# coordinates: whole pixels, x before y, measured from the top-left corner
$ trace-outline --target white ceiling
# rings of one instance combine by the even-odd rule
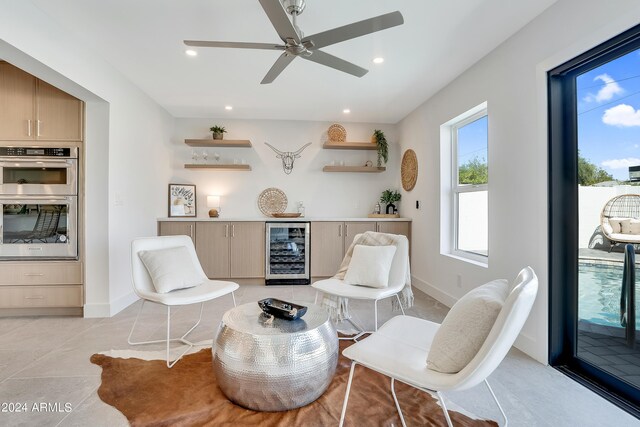
[[[175,117],[224,117],[250,119],[276,119],[396,123],[446,84],[521,28],[557,0],[307,0],[307,8],[298,20],[298,26],[308,35],[397,10],[404,15],[404,25],[328,47],[322,50],[371,70],[364,77],[359,78],[298,58],[270,85],[259,85],[262,79],[280,53],[276,51],[200,48],[196,58],[186,56],[182,39],[276,43],[280,41],[258,1],[253,0],[31,0],[62,26],[77,35],[79,43],[85,42]],[[386,61],[380,65],[372,64],[372,58],[383,56]],[[224,105],[233,105],[233,111],[224,111]],[[341,111],[349,107],[352,113],[346,116]]]

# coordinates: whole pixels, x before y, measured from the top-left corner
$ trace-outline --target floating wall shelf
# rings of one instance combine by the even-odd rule
[[[346,172],[379,173],[383,172],[387,169],[384,167],[378,167],[356,166],[326,166],[323,168],[323,172]]]
[[[231,171],[251,171],[251,166],[244,164],[185,164],[184,168],[191,169],[213,169]]]
[[[377,144],[369,142],[332,142],[328,141],[323,144],[323,149],[334,149],[357,150],[377,150]]]
[[[239,148],[252,147],[251,140],[225,140],[203,139],[184,139],[185,144],[194,147],[220,147]]]

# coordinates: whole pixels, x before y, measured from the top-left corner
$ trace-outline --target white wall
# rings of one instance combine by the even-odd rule
[[[137,236],[156,234],[155,218],[162,215],[166,208],[166,184],[169,180],[169,169],[157,165],[168,165],[171,154],[170,139],[173,128],[173,118],[105,61],[90,46],[84,45],[82,39],[63,30],[29,1],[3,0],[0,5],[0,57],[82,99],[87,101],[86,172],[87,186],[86,209],[86,250],[85,254],[86,294],[85,316],[110,316],[135,300],[132,292],[128,254],[130,241]]]
[[[218,119],[177,119],[172,145],[173,155],[170,166],[172,172],[171,183],[196,183],[198,211],[198,216],[207,217],[206,195],[222,195],[222,217],[262,217],[257,205],[257,198],[261,191],[273,186],[284,191],[288,200],[287,211],[295,213],[298,201],[304,201],[307,217],[364,217],[372,211],[383,190],[389,188],[400,189],[399,175],[400,149],[398,142],[396,126],[365,123],[344,123],[348,141],[369,142],[374,129],[383,129],[389,143],[389,162],[384,173],[324,173],[321,168],[333,161],[362,166],[369,160],[376,164],[376,151],[352,150],[327,150],[322,148],[330,122],[255,120]],[[184,139],[211,138],[209,127],[216,125],[224,125],[228,132],[224,139],[248,139],[252,141],[253,148],[206,148],[209,155],[208,162],[213,164],[213,153],[221,154],[221,163],[245,160],[253,169],[249,172],[238,172],[184,169],[184,163],[194,163],[191,158],[192,148],[184,144]],[[284,173],[281,162],[265,141],[282,151],[295,151],[307,143],[312,142],[295,161],[293,171],[288,175]],[[403,216],[409,206],[400,202],[400,212]],[[197,148],[198,153],[202,154],[203,148]]]
[[[541,362],[547,362],[548,301],[547,182],[546,71],[636,24],[640,17],[640,3],[632,0],[599,1],[595,0],[561,0],[415,110],[399,124],[402,149],[413,148],[418,156],[421,171],[414,191],[402,196],[406,201],[421,199],[423,208],[419,211],[406,211],[414,220],[412,270],[415,285],[450,304],[476,286],[496,277],[513,278],[523,266],[532,265],[540,280],[539,294],[531,315],[517,342],[517,346]],[[439,242],[440,206],[440,125],[486,100],[489,104],[489,264],[486,268],[441,255]],[[462,280],[461,287],[456,286],[459,274]]]

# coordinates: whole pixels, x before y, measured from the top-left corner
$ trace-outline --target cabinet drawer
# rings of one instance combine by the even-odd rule
[[[42,307],[83,307],[82,285],[74,286],[0,286],[0,308],[19,308]]]
[[[82,264],[78,262],[25,263],[11,263],[0,263],[0,285],[28,285],[51,284],[72,284],[77,285],[83,283],[82,278]]]

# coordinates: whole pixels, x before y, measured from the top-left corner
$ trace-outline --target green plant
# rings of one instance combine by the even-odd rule
[[[217,125],[212,127],[211,126],[210,131],[213,133],[218,133],[222,134],[227,132],[225,128],[226,127],[218,126]]]
[[[387,205],[392,204],[401,200],[401,194],[397,191],[395,191],[388,189],[384,191],[383,192],[380,198],[380,202],[381,202]]]
[[[376,141],[378,158],[377,159],[377,166],[380,167],[382,166],[382,159],[386,165],[388,159],[388,144],[385,136],[383,131],[375,129],[373,135]]]

